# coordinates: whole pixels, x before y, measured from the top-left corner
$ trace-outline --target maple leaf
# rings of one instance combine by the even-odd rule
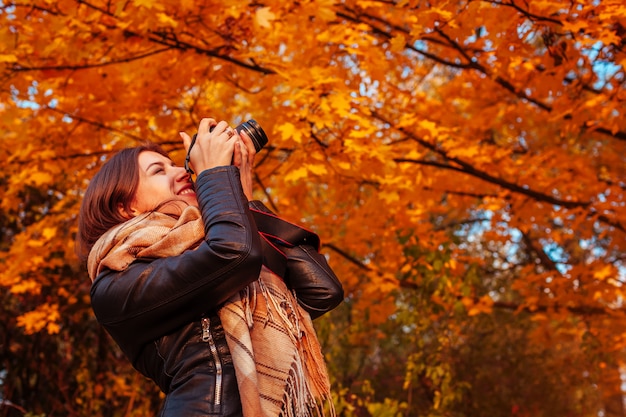
[[[255,21],[260,27],[265,28],[269,28],[271,27],[276,15],[270,11],[271,7],[261,7],[256,11],[255,16]]]
[[[4,62],[5,63],[13,63],[18,61],[18,57],[16,55],[10,54],[0,54],[0,63]]]
[[[152,9],[163,10],[164,6],[158,2],[156,2],[152,0],[133,0],[133,2],[135,6],[142,7],[148,9]]]
[[[169,26],[175,27],[179,24],[176,20],[164,13],[158,13],[157,16],[160,23]]]
[[[19,326],[23,327],[26,334],[34,334],[44,329],[48,329],[48,333],[53,334],[57,333],[60,329],[57,321],[60,319],[60,315],[57,304],[50,304],[46,303],[41,305],[35,310],[23,314],[16,319]]]
[[[289,139],[294,141],[297,143],[301,143],[303,138],[302,132],[298,129],[290,122],[285,123],[276,127],[276,130],[281,133],[282,139],[285,140]]]

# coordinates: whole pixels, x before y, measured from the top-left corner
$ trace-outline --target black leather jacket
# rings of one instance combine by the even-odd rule
[[[166,395],[160,416],[241,416],[241,405],[231,358],[222,327],[216,312],[219,306],[258,277],[263,260],[259,234],[240,185],[238,168],[232,167],[217,167],[203,172],[197,177],[196,190],[205,226],[206,239],[196,250],[185,252],[178,256],[159,259],[138,259],[122,272],[105,270],[95,279],[91,289],[92,306],[98,321],[103,325],[138,371],[155,382]],[[335,307],[343,300],[343,291],[340,283],[325,276],[289,276],[289,284],[296,292],[300,303],[314,318]],[[321,262],[325,262],[322,255],[318,254]]]

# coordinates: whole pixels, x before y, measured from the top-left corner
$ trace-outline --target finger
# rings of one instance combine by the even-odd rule
[[[198,129],[198,133],[204,133],[209,132],[211,131],[211,127],[216,125],[216,120],[212,118],[204,118],[200,121]]]
[[[183,144],[185,151],[188,151],[191,143],[192,139],[187,133],[183,132],[179,132],[179,134],[183,141]]]
[[[245,131],[241,131],[243,132],[239,132],[239,136],[242,138],[243,142],[244,143],[247,150],[247,153],[253,156],[256,154],[256,150],[253,141]]]
[[[228,123],[224,121],[220,121],[210,130],[217,135],[225,133],[230,127]]]
[[[234,144],[233,161],[233,165],[241,169],[243,161],[245,160],[242,155],[242,145],[240,140],[236,140]]]
[[[240,136],[242,135],[235,135],[236,139],[240,146],[242,155],[246,159],[249,152],[249,147],[245,140]]]

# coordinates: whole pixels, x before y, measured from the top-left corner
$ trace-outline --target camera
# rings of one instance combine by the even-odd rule
[[[253,119],[251,119],[242,123],[234,129],[240,134],[242,130],[249,136],[252,141],[257,153],[269,142],[266,134],[259,124]],[[185,160],[185,168],[188,173],[193,174],[193,171],[190,167],[190,155],[191,149],[195,143],[197,134],[194,134]],[[209,130],[212,131],[213,127]]]
[[[268,143],[268,139],[264,131],[258,123],[253,119],[247,121],[242,123],[234,129],[240,134],[242,130],[249,136],[252,141],[257,153]]]

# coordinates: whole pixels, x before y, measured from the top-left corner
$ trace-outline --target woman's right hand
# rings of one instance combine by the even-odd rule
[[[202,171],[220,166],[227,166],[232,164],[235,143],[242,140],[231,127],[224,121],[217,122],[212,118],[203,118],[199,124],[196,140],[191,150],[190,157],[190,163],[193,170],[198,174]],[[187,133],[180,132],[185,150],[188,154],[192,139]]]
[[[253,182],[254,178],[253,171],[256,152],[254,144],[246,132],[244,131],[239,134],[240,140],[235,146],[233,161],[233,165],[239,168],[240,172],[240,179],[244,193],[249,201],[252,201],[253,197]]]

